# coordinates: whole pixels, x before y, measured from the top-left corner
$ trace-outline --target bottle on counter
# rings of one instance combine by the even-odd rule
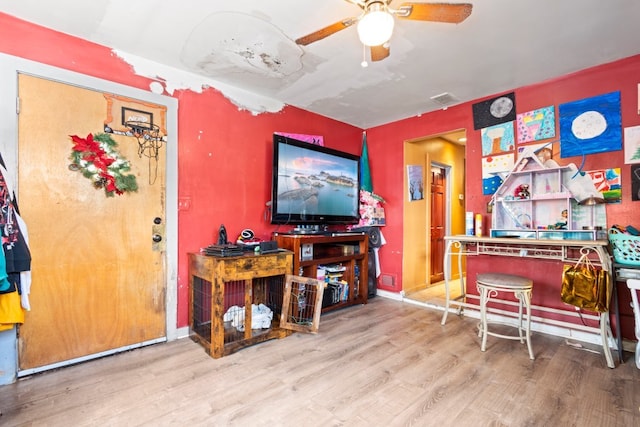
[[[468,236],[473,236],[474,234],[474,216],[473,212],[466,212],[465,223],[465,234]]]
[[[476,214],[475,217],[475,233],[476,237],[482,237],[483,233],[482,226],[483,219],[481,214]]]

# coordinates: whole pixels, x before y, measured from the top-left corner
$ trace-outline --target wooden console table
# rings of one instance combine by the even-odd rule
[[[222,257],[208,256],[198,253],[189,253],[189,313],[190,335],[193,340],[201,344],[212,357],[217,358],[230,354],[244,347],[275,338],[283,338],[293,332],[280,328],[280,320],[286,275],[292,272],[292,252],[284,250],[274,253],[261,255],[249,254],[240,256]],[[263,303],[273,311],[273,317],[270,328],[252,329],[252,307]],[[224,321],[225,311],[232,306],[244,307],[243,331]]]
[[[491,255],[495,256],[545,259],[576,263],[581,253],[594,253],[597,257],[595,262],[611,275],[612,268],[611,259],[607,250],[609,240],[551,240],[516,238],[479,237],[462,235],[445,236],[446,243],[444,261],[445,295],[445,309],[441,323],[444,326],[451,305],[457,305],[460,313],[464,307],[479,308],[475,305],[465,302],[466,292],[465,280],[462,269],[462,256]],[[595,317],[599,322],[599,333],[601,337],[603,350],[608,367],[615,368],[608,339],[613,339],[608,312],[604,312]],[[454,256],[458,257],[458,267],[462,297],[453,301],[450,297],[451,261]],[[589,331],[595,328],[584,327],[561,321],[554,321],[554,323]],[[618,336],[618,348],[621,353],[621,345],[619,321],[617,317]],[[611,303],[617,316],[617,297]],[[612,293],[616,295],[615,282],[612,278]],[[545,307],[534,307],[534,309],[545,311]],[[560,295],[560,286],[557,293]],[[576,314],[568,311],[567,314]],[[559,284],[562,279],[558,278]]]

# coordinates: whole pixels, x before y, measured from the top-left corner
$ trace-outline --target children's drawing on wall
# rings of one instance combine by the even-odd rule
[[[514,154],[510,152],[510,154],[495,156],[491,156],[482,158],[482,175],[483,195],[493,195],[502,183],[504,179],[513,168],[515,163]]]
[[[423,167],[419,165],[408,165],[407,167],[409,190],[409,201],[415,201],[424,199],[424,178]]]
[[[561,148],[560,153],[562,158],[622,150],[622,136],[620,102],[620,91],[571,102],[559,105],[560,134]]]
[[[476,130],[515,120],[516,116],[515,99],[515,94],[513,92],[490,99],[472,105],[472,110],[474,122],[474,128]]]
[[[629,164],[640,163],[640,126],[635,126],[633,127],[628,127],[624,129],[624,163]]]
[[[516,121],[517,125],[518,143],[523,143],[551,138],[555,137],[555,109],[553,105],[545,108],[538,109],[523,113],[517,115]]]
[[[482,150],[482,155],[486,156],[513,151],[515,147],[514,138],[514,127],[513,122],[509,122],[481,129]]]
[[[640,165],[632,165],[631,168],[631,175],[632,195],[632,201],[640,201]]]
[[[607,204],[621,203],[622,192],[621,191],[621,178],[620,174],[621,170],[620,168],[612,168],[607,169],[587,171],[587,173],[591,178],[596,187],[597,191],[601,193],[604,199]]]

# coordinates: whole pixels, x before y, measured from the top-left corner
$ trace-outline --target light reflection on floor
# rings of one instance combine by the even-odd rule
[[[434,284],[424,289],[415,291],[405,295],[404,298],[410,300],[429,304],[441,307],[445,307],[445,290],[444,281]],[[460,297],[463,293],[461,291],[459,278],[451,281],[449,285],[450,293],[450,298],[453,299]]]

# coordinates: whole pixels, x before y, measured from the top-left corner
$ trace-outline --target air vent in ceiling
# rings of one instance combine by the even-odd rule
[[[454,95],[450,93],[446,92],[441,94],[433,96],[430,99],[442,107],[447,107],[457,103],[461,101]]]

